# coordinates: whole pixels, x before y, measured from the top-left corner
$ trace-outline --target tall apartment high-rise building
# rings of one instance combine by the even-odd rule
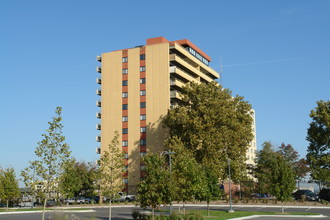
[[[158,152],[162,151],[163,147],[162,143],[165,138],[166,132],[160,124],[161,117],[167,114],[168,108],[180,102],[180,90],[187,82],[206,83],[219,79],[219,74],[209,66],[211,59],[208,55],[188,40],[169,41],[163,37],[146,39],[146,45],[138,46],[131,48],[104,53],[96,59],[101,62],[101,66],[96,67],[101,76],[96,80],[100,87],[96,92],[101,98],[96,105],[102,109],[97,115],[101,122],[96,126],[100,133],[96,140],[102,144],[96,151],[101,154],[103,150],[107,148],[114,136],[115,130],[120,133],[121,150],[124,152],[124,158],[127,172],[123,176],[126,191],[130,193],[135,193],[136,185],[140,180],[144,172],[144,166],[141,162],[141,158],[147,151],[154,152]],[[256,150],[251,148],[249,153]]]

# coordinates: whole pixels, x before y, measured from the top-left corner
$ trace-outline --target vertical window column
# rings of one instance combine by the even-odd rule
[[[123,143],[122,147],[122,151],[124,156],[123,160],[124,160],[125,167],[125,171],[122,176],[124,183],[124,191],[127,192],[128,190],[128,137],[129,133],[128,126],[129,121],[128,114],[128,108],[130,107],[128,104],[128,96],[129,98],[128,89],[128,84],[129,86],[128,77],[129,72],[128,67],[128,51],[123,49],[122,54],[122,73],[121,71],[122,77],[122,104],[123,108],[122,109],[122,135],[121,133],[122,139],[122,143]]]
[[[148,103],[146,103],[146,97],[148,92],[146,89],[146,64],[145,60],[146,58],[145,49],[143,46],[140,51],[140,155],[145,155],[147,151],[147,137],[146,116],[147,118],[146,111],[146,107]],[[145,167],[141,159],[140,170],[140,177],[142,180],[145,176],[145,169],[142,168]]]

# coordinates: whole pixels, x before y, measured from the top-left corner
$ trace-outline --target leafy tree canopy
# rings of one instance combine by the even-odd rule
[[[330,120],[330,101],[324,101],[322,100],[317,102],[317,107],[311,111],[310,116],[312,120],[309,127],[307,131],[307,141],[309,141],[309,144],[307,152],[307,160],[311,170],[311,176],[315,182],[324,183],[330,182]]]
[[[166,163],[164,157],[160,157],[160,155],[154,154],[150,152],[143,157],[143,163],[145,164],[146,170],[145,169],[146,174],[144,178],[140,182],[138,186],[138,200],[140,204],[143,208],[150,206],[154,209],[161,205],[170,203],[170,192],[169,171],[167,166],[165,166]]]
[[[96,184],[95,183],[97,180],[98,171],[97,167],[96,167],[89,163],[81,162],[77,162],[74,158],[65,164],[63,172],[60,177],[60,181],[59,185],[60,187],[60,192],[70,198],[80,196],[78,195],[88,196],[92,196],[96,188]]]
[[[7,201],[7,208],[8,206],[8,202],[18,198],[20,197],[20,193],[19,188],[18,181],[16,178],[15,172],[13,168],[10,167],[3,170],[0,170],[0,199],[4,200],[2,201]]]
[[[252,124],[253,120],[251,116],[252,110],[250,105],[239,96],[232,97],[230,90],[223,88],[216,82],[207,84],[203,83],[199,84],[190,84],[183,89],[182,94],[182,104],[170,110],[163,121],[164,125],[170,130],[170,138],[175,136],[180,137],[182,144],[190,151],[197,162],[217,171],[217,178],[227,179],[227,161],[229,157],[232,161],[233,179],[237,178],[238,174],[246,160],[245,155],[249,145],[253,138],[252,129]]]

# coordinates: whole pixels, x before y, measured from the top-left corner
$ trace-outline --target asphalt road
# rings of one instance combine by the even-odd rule
[[[70,216],[69,220],[91,220],[89,219],[98,220],[108,220],[108,208],[91,208],[95,212],[90,212],[80,213],[76,212],[68,213],[64,213],[60,211],[53,213],[46,213],[46,219],[50,220],[54,219],[55,215],[66,215]],[[301,220],[305,219],[312,220],[316,219],[321,220],[330,219],[330,208],[321,208],[305,207],[303,208],[286,208],[284,211],[288,213],[293,212],[307,212],[311,213],[322,214],[327,217],[321,218],[311,218],[313,217],[302,218]],[[22,214],[0,214],[0,220],[40,220],[42,213],[29,213],[25,214],[21,213]],[[112,212],[113,220],[132,219],[132,211],[137,208],[130,206],[132,207],[113,207]],[[233,206],[233,209],[237,211],[263,211],[280,212],[280,207],[247,207]],[[252,219],[261,220],[259,219],[268,220],[272,220],[291,219],[296,220],[302,217],[266,217],[257,217]],[[211,210],[228,210],[228,207],[224,206],[210,206]],[[206,207],[195,206],[191,206],[187,205],[186,208],[189,209],[206,209]],[[178,206],[174,206],[172,210],[178,210]]]

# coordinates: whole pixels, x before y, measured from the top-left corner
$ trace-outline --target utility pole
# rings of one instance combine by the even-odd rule
[[[229,193],[230,207],[228,211],[229,213],[233,213],[234,211],[232,208],[232,199],[231,184],[231,180],[230,165],[230,161],[232,160],[228,159],[228,166],[229,182]]]

